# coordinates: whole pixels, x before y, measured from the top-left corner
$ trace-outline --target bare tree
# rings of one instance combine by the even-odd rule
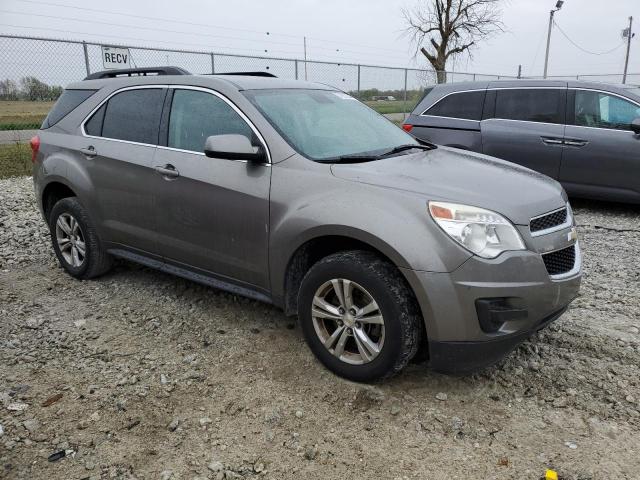
[[[466,52],[470,55],[470,49],[482,40],[487,38],[496,33],[503,30],[503,25],[500,19],[501,13],[500,6],[501,0],[421,0],[415,8],[402,10],[407,24],[406,33],[410,36],[416,47],[416,54],[421,51],[436,71],[438,83],[446,83],[446,65],[449,58]]]

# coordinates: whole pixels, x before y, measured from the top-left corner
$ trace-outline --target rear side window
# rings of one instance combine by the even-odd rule
[[[455,93],[448,95],[427,110],[426,114],[435,116],[473,120],[481,120],[484,101],[486,90],[475,91]]]
[[[252,140],[253,132],[247,123],[241,118],[237,112],[224,101],[215,95],[201,91],[176,89],[173,98],[169,123],[168,142],[168,147],[197,152],[203,152],[207,137],[212,135],[231,134],[238,134],[243,135]]]
[[[58,99],[45,119],[41,128],[46,129],[56,124],[93,94],[97,90],[65,90]]]
[[[496,95],[495,118],[560,124],[564,124],[566,90],[544,88],[546,89],[511,89],[497,90]]]
[[[88,134],[108,138],[155,145],[158,141],[159,127],[165,92],[162,88],[144,88],[124,91],[115,95],[93,115],[85,125],[85,130]]]

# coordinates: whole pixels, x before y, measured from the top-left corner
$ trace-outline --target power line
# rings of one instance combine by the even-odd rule
[[[268,31],[261,31],[224,26],[177,20],[158,17],[147,16],[103,10],[57,3],[34,0],[13,0],[17,2],[44,5],[71,9],[97,13],[101,13],[155,21],[169,22],[173,24],[177,23],[187,25],[204,27],[209,29],[214,28],[225,30],[233,30],[262,35],[274,35],[291,38],[302,39],[303,35],[297,35],[280,33],[276,33]],[[329,43],[354,46],[363,48],[387,51],[392,52],[396,55],[403,55],[392,49],[378,47],[326,39],[307,36],[307,39],[314,40],[314,42]]]
[[[249,39],[219,35],[178,30],[172,30],[134,25],[121,24],[96,20],[91,20],[92,24],[96,24],[126,28],[134,28],[140,30],[144,30],[155,31],[163,33],[172,33],[196,36],[201,37],[201,36],[256,43],[257,42],[264,43],[263,39]],[[4,13],[34,17],[38,17],[78,22],[86,23],[85,19],[33,13],[27,13],[5,10],[0,10],[0,13]],[[371,56],[371,52],[337,49],[325,47],[318,47],[314,46],[314,50],[321,50],[334,52],[351,53],[358,55],[365,54]],[[289,42],[283,42],[270,40],[271,43],[289,46],[299,47],[299,45]],[[397,58],[397,56],[375,53],[372,58]],[[271,51],[290,54],[299,54],[299,51],[271,50]]]
[[[565,38],[574,46],[585,53],[599,56],[609,54],[617,50],[624,45],[624,42],[620,43],[619,45],[612,49],[604,52],[594,52],[586,49],[582,47],[572,40],[562,29],[554,19],[554,24]]]
[[[207,49],[213,52],[227,55],[245,57],[264,57],[265,61],[272,60],[282,60],[283,58],[273,57],[269,57],[268,54],[273,53],[291,53],[293,52],[274,50],[266,50],[244,49],[235,49],[231,50],[226,48],[196,43],[156,40],[152,40],[136,37],[131,37],[120,35],[98,34],[90,32],[86,32],[46,27],[37,27],[22,25],[4,24],[0,24],[0,26],[19,29],[42,30],[87,36],[102,37],[109,37],[121,40],[131,40],[145,43],[150,42],[165,44],[172,46],[181,45],[192,47],[198,47],[203,50]],[[322,57],[317,56],[308,60],[311,64],[315,61],[352,65],[363,63],[361,58],[342,58],[338,59],[326,56]],[[130,46],[130,48],[147,49],[153,50],[153,47],[141,45],[137,46]],[[388,66],[391,68],[403,68],[401,67]],[[294,57],[289,57],[284,60],[290,60]],[[209,53],[204,51],[193,53]],[[100,40],[93,40],[97,42]]]

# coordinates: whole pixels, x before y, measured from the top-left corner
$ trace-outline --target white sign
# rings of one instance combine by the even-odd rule
[[[102,46],[102,54],[103,64],[105,69],[117,69],[130,68],[130,53],[128,48],[121,48]]]

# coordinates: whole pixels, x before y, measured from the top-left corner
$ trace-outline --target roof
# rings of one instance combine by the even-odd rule
[[[335,90],[335,88],[327,85],[299,80],[292,80],[273,77],[266,77],[251,75],[229,75],[225,74],[215,75],[186,75],[143,75],[123,76],[108,78],[87,79],[67,85],[68,89],[98,89],[108,86],[124,87],[138,85],[189,85],[207,87],[214,87],[222,82],[228,85],[232,85],[239,90],[276,89],[312,89]]]

